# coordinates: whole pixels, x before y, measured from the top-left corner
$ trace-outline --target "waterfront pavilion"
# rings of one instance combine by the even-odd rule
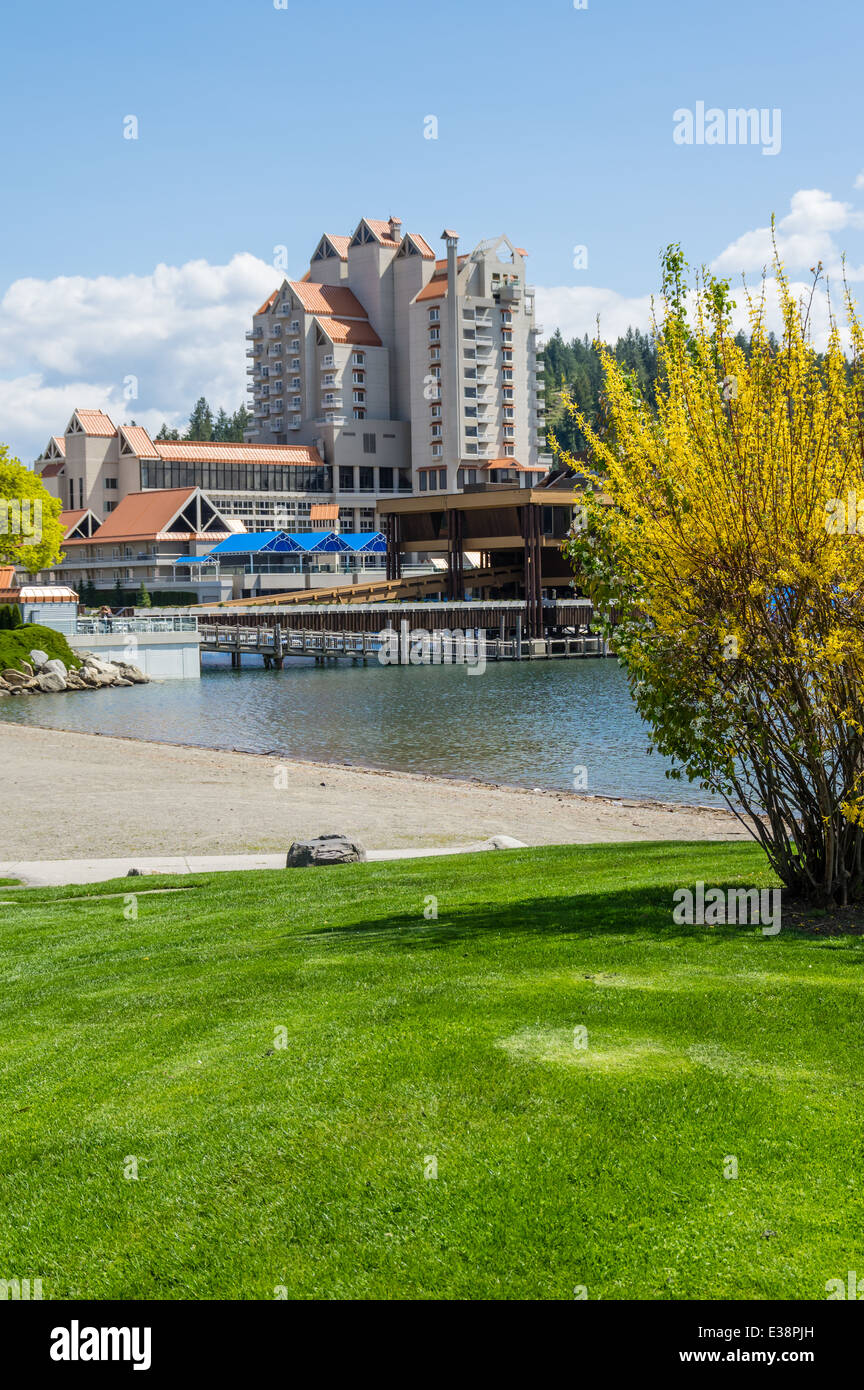
[[[528,637],[542,636],[544,599],[573,598],[573,572],[561,549],[579,511],[579,498],[574,493],[574,477],[569,474],[551,476],[540,485],[522,486],[511,483],[480,484],[456,493],[420,495],[379,502],[386,542],[386,578],[400,579],[405,555],[446,559],[446,597],[453,602],[466,599],[466,586],[471,588],[471,571],[465,572],[465,552],[480,552],[480,569],[496,571],[500,582],[484,577],[483,594],[471,593],[474,598],[524,598]]]

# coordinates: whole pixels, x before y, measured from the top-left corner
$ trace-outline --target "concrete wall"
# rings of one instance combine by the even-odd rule
[[[200,678],[199,635],[195,632],[103,633],[67,637],[72,649],[81,652],[88,651],[106,661],[125,661],[136,665],[148,675],[156,679]]]

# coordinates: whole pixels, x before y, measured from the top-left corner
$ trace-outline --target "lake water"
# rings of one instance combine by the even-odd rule
[[[544,788],[573,789],[575,767],[586,768],[588,793],[704,804],[722,804],[696,785],[666,779],[664,759],[647,753],[647,732],[632,703],[623,671],[613,659],[489,664],[481,676],[455,666],[381,667],[287,662],[283,671],[267,671],[252,661],[240,672],[231,670],[226,658],[205,655],[201,680],[161,681],[134,688],[8,699],[0,702],[0,717],[5,721],[334,762],[341,762]]]

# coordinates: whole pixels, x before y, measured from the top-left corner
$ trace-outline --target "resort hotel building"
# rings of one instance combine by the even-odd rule
[[[281,283],[254,314],[246,336],[251,422],[243,443],[153,439],[141,425],[116,423],[99,409],[76,409],[62,434],[52,437],[34,465],[49,492],[63,503],[68,550],[61,577],[101,585],[167,579],[167,537],[188,536],[194,555],[228,534],[271,531],[364,534],[379,530],[382,503],[401,496],[468,491],[499,485],[532,487],[548,473],[553,459],[544,451],[545,407],[533,288],[525,280],[526,252],[501,235],[459,255],[457,232],[444,230],[445,256],[437,259],[426,239],[391,219],[362,219],[352,236],[322,235],[302,278]],[[164,506],[146,502],[154,493],[164,494]]]

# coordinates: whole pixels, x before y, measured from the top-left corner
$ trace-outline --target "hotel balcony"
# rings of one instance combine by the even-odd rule
[[[245,333],[246,340],[252,340],[260,338],[263,336],[263,329],[259,326]]]
[[[508,282],[501,285],[500,292],[500,298],[502,302],[515,302],[522,298],[522,287],[520,283],[516,282]]]

